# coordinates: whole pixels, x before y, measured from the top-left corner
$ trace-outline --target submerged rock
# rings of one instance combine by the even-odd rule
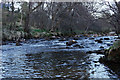
[[[96,50],[92,51],[85,52],[87,53],[91,53],[89,54],[93,53],[102,54],[104,54],[104,50]]]
[[[76,44],[72,47],[84,48],[85,47],[78,44]]]
[[[88,38],[91,40],[92,40],[96,39],[93,37]]]
[[[112,46],[112,44],[107,44],[107,46]]]

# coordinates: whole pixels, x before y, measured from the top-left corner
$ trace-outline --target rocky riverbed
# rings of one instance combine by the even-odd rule
[[[104,54],[96,54],[98,53],[94,51],[96,50],[100,50],[108,49],[113,43],[118,38],[115,36],[105,36],[101,37],[81,37],[77,38],[59,39],[50,40],[40,39],[31,39],[24,42],[22,42],[20,46],[16,46],[16,43],[12,43],[12,42],[5,45],[2,45],[2,51],[1,60],[2,64],[0,67],[2,71],[1,74],[2,74],[0,77],[3,78],[77,78],[81,79],[96,78],[120,78],[120,72],[119,65],[111,66],[105,65],[99,62],[100,57],[104,56]],[[70,40],[74,40],[73,39],[78,42],[75,43],[70,45],[66,45]],[[91,50],[91,54],[86,52],[90,52]]]

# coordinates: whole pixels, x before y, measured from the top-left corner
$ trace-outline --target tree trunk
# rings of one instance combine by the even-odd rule
[[[24,28],[24,32],[28,33],[25,35],[25,38],[30,38],[30,33],[29,20],[29,15],[31,14],[28,13],[25,18]]]
[[[118,2],[115,0],[114,1],[117,7],[118,11],[118,18],[117,16],[118,24],[118,28],[117,31],[119,35],[120,33],[120,24],[119,26],[120,22],[120,2]]]
[[[29,20],[31,8],[31,3],[32,2],[28,3],[28,12],[26,12],[25,19],[24,28],[24,32],[28,33],[23,36],[26,38],[30,38],[31,37],[30,32]]]
[[[28,5],[28,12],[26,12],[24,24],[24,32],[26,32],[28,34],[23,37],[28,38],[30,38],[31,37],[30,30],[29,22],[30,14],[42,4],[42,2],[39,2],[37,6],[32,9],[32,2],[29,2]]]
[[[12,14],[11,17],[12,15],[12,20],[10,28],[10,30],[13,30],[15,25],[14,16],[14,2],[12,0],[12,4],[11,2],[12,6],[11,5]]]

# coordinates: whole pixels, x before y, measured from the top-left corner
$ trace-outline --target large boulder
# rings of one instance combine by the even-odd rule
[[[116,63],[120,63],[120,40],[119,40],[115,42],[114,42],[113,46],[112,46],[107,50],[106,51],[105,56],[99,60],[102,61],[110,61]]]
[[[107,56],[108,60],[112,61],[117,62],[120,60],[120,40],[115,42],[114,42],[113,46],[111,46],[109,50],[108,57]]]
[[[120,62],[120,47],[115,49],[110,49],[107,57],[108,61],[119,62]]]

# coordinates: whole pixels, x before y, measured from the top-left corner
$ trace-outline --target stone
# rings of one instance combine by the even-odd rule
[[[104,38],[104,40],[111,40],[108,38]]]
[[[51,36],[50,39],[56,39],[56,36]]]
[[[100,38],[100,40],[103,40],[103,38]]]
[[[107,46],[112,46],[112,44],[107,44]]]
[[[113,46],[112,46],[105,52],[105,56],[104,57],[100,59],[100,61],[105,62],[111,62],[116,63],[120,63],[120,40],[118,41],[117,41],[113,43]]]
[[[110,37],[111,36],[115,36],[116,34],[116,32],[109,32]]]
[[[91,40],[96,39],[93,37],[88,38]]]
[[[75,40],[79,40],[79,38],[77,37],[72,38]]]
[[[66,41],[66,39],[64,38],[62,38],[58,41]]]
[[[108,61],[112,61],[117,62],[120,60],[120,48],[116,48],[118,49],[110,49],[107,57]]]
[[[95,51],[91,51],[85,52],[91,54],[92,53],[103,54],[104,54],[104,50],[93,50]]]
[[[66,43],[67,46],[71,46],[73,44],[77,43],[77,41],[73,40],[71,40],[67,42]]]
[[[100,48],[104,49],[103,45],[102,47],[101,45]]]
[[[16,44],[16,46],[21,46],[22,44],[21,43],[17,41]]]

